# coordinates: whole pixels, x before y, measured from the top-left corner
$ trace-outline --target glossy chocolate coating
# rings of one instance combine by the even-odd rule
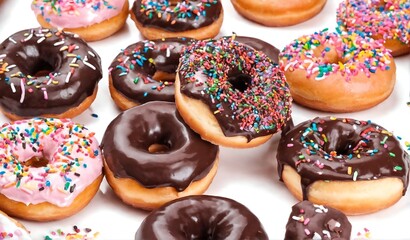
[[[165,187],[169,186],[173,187],[179,191],[186,189],[192,181],[199,180],[206,176],[213,166],[219,150],[219,147],[203,140],[185,124],[177,111],[174,103],[166,102],[157,102],[153,101],[130,109],[122,113],[113,120],[108,127],[104,135],[101,145],[105,160],[108,166],[116,178],[130,178],[135,180],[146,188]],[[149,153],[148,148],[153,144],[159,144],[167,146],[169,150],[153,153]]]
[[[293,206],[288,222],[286,226],[285,240],[323,239],[342,240],[349,240],[351,235],[351,224],[346,216],[341,212],[335,209],[329,207],[325,207],[321,205],[315,205],[308,201],[302,201]],[[319,235],[322,238],[318,238]]]
[[[160,240],[164,239],[175,240],[188,240],[201,239],[224,240],[243,240],[247,239],[258,240],[267,240],[268,238],[258,218],[243,205],[233,200],[221,197],[209,196],[190,196],[175,200],[166,204],[149,214],[140,226],[135,236],[135,240],[143,240],[147,239],[154,240]]]
[[[348,181],[363,180],[370,180],[388,177],[396,177],[401,179],[404,185],[403,194],[405,193],[408,185],[409,159],[408,154],[402,149],[398,140],[382,127],[372,123],[350,119],[336,119],[327,117],[325,118],[317,118],[301,123],[286,133],[281,139],[278,148],[277,156],[279,176],[282,176],[283,167],[285,164],[295,169],[301,177],[301,181],[304,200],[307,200],[307,193],[309,185],[318,180],[344,180]],[[310,146],[308,151],[306,146]]]
[[[272,45],[262,40],[256,38],[250,37],[241,36],[237,36],[236,35],[235,40],[239,42],[247,45],[255,49],[256,50],[264,52],[272,61],[273,62],[277,64],[279,63],[279,53],[280,53],[279,49],[278,49]]]
[[[158,71],[175,74],[177,68],[179,63],[179,59],[183,48],[194,40],[189,38],[169,38],[160,40],[148,41],[141,41],[129,46],[116,56],[110,67],[110,74],[114,88],[123,94],[123,95],[139,104],[151,101],[163,101],[174,102],[174,97],[175,89],[172,81],[165,83],[159,79],[153,79],[154,74]]]
[[[0,106],[6,111],[22,117],[30,117],[48,114],[60,114],[81,104],[83,100],[92,95],[102,75],[100,56],[82,40],[69,33],[37,28],[20,31],[6,39],[0,46]],[[42,69],[52,71],[45,76],[33,76]],[[11,68],[8,70],[2,69],[5,65]],[[71,70],[71,77],[66,77]]]
[[[222,11],[222,3],[218,0],[202,1],[204,0],[191,0],[185,2],[191,3],[195,6],[200,3],[204,7],[203,12],[200,13],[199,16],[192,13],[190,17],[184,12],[163,13],[165,11],[157,11],[161,13],[159,18],[157,13],[150,8],[148,10],[143,8],[142,5],[141,0],[136,0],[133,5],[131,10],[138,22],[145,27],[150,27],[155,28],[164,29],[171,32],[179,32],[198,29],[212,24],[214,22],[219,18]],[[165,8],[165,4],[160,1],[156,1],[155,6],[163,5],[163,8]],[[175,8],[171,4],[170,8]],[[176,17],[183,15],[185,17]]]

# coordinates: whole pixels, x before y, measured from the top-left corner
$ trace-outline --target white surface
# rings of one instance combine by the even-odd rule
[[[232,198],[244,204],[258,216],[271,239],[283,239],[291,206],[297,202],[278,178],[275,155],[279,136],[278,134],[267,143],[254,149],[236,150],[221,148],[221,158],[219,170],[207,193]],[[73,224],[83,228],[88,227],[100,232],[98,239],[133,239],[136,231],[147,213],[123,204],[114,194],[106,182],[102,183],[100,191],[88,206],[78,214],[64,220],[46,223],[22,221],[31,232],[34,239],[40,239],[51,230],[62,229],[71,231]],[[89,44],[101,55],[104,73],[104,77],[99,84],[98,96],[92,107],[74,120],[85,125],[95,133],[100,141],[106,127],[119,112],[110,97],[108,89],[107,72],[108,66],[121,49],[141,39],[140,33],[129,18],[125,27],[111,38]],[[220,35],[230,35],[233,31],[239,35],[258,37],[281,49],[292,40],[304,34],[309,34],[324,28],[335,29],[335,13],[339,0],[329,0],[322,12],[314,18],[304,23],[295,26],[282,28],[268,28],[251,22],[241,17],[233,8],[229,0],[222,0],[225,11],[225,18]],[[410,140],[410,131],[408,124],[410,117],[410,109],[406,104],[409,99],[410,54],[396,59],[397,67],[397,83],[394,91],[388,99],[374,108],[360,112],[345,114],[331,114],[335,116],[347,117],[376,122],[405,139]],[[353,225],[352,238],[366,227],[372,232],[373,239],[410,239],[410,230],[408,223],[410,212],[410,192],[392,207],[374,214],[349,218]],[[0,0],[0,42],[18,31],[39,26],[30,8],[30,1]],[[330,115],[329,113],[310,110],[293,104],[293,118],[296,124],[313,117]],[[8,121],[4,116],[0,115],[0,124]],[[92,118],[91,113],[97,113],[99,118]]]

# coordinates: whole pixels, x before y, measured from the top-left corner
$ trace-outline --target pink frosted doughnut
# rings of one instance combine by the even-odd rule
[[[10,215],[26,219],[44,221],[59,219],[72,215],[86,206],[98,190],[102,177],[102,162],[100,154],[99,144],[92,133],[83,126],[66,119],[46,119],[37,118],[29,120],[19,121],[4,124],[0,129],[0,209]]]
[[[111,35],[120,29],[124,24],[128,14],[129,3],[125,0],[83,0],[79,1],[75,0],[33,0],[31,7],[37,17],[37,19],[42,26],[48,28],[61,28],[78,34],[87,41],[94,41],[102,39]]]
[[[407,0],[345,0],[341,2],[337,11],[337,17],[339,26],[344,30],[351,31],[355,31],[357,30],[367,35],[376,39],[385,39],[385,46],[392,51],[393,56],[401,55],[410,52],[410,2]]]

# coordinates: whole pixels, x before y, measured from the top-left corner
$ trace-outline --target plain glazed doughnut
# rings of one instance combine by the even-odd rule
[[[343,31],[359,31],[370,37],[377,39],[382,39],[385,41],[384,45],[391,50],[393,56],[399,56],[410,52],[410,5],[408,0],[374,0],[370,1],[366,0],[343,0],[340,4],[337,10],[337,16],[338,24]]]
[[[77,36],[67,32],[37,28],[20,31],[7,38],[0,46],[0,109],[9,118],[13,120],[40,116],[44,117],[67,118],[72,118],[80,114],[88,108],[96,97],[98,82],[102,76],[100,56]]]
[[[151,41],[147,40],[138,42],[129,46],[123,50],[114,59],[109,68],[109,87],[111,95],[118,107],[123,110],[151,101],[163,101],[174,102],[174,89],[175,73],[179,63],[179,59],[184,48],[194,40],[189,38],[169,38],[167,39],[155,40]]]
[[[102,143],[102,149],[105,160],[105,169],[107,180],[114,191],[124,202],[135,207],[146,209],[154,209],[167,202],[186,195],[201,194],[207,189],[217,171],[219,147],[203,140],[184,123],[177,111],[174,103],[168,102],[153,101],[130,109],[122,113],[110,123],[104,135]]]
[[[340,35],[324,31],[301,37],[286,46],[280,55],[280,63],[290,87],[292,98],[299,104],[316,110],[335,112],[349,112],[358,111],[373,107],[389,97],[394,88],[396,77],[396,68],[395,63],[390,53],[381,42],[366,37],[362,37],[354,33],[350,35]]]
[[[296,204],[292,207],[292,211],[289,217],[286,227],[285,240],[297,239],[346,239],[350,239],[352,226],[345,214],[333,208],[321,205],[313,204],[308,201],[303,201]]]
[[[316,204],[320,204],[335,208],[349,215],[355,215],[375,212],[388,207],[397,202],[406,191],[408,185],[409,169],[409,156],[402,148],[396,137],[380,126],[368,121],[359,121],[354,119],[326,117],[327,118],[317,118],[301,123],[282,136],[278,147],[277,158],[279,175],[293,195],[300,200],[308,200]]]
[[[167,1],[145,0],[135,0],[130,12],[132,18],[143,37],[150,40],[155,39],[181,37],[188,37],[196,39],[206,39],[215,37],[219,33],[223,20],[223,8],[220,0],[201,0],[179,1]]]
[[[177,72],[175,98],[178,110],[186,123],[204,139],[218,145],[240,148],[254,147],[267,141],[273,134],[282,129],[290,118],[291,98],[287,83],[281,70],[262,52],[257,51],[250,47],[240,43],[231,38],[222,38],[218,40],[199,41],[189,46],[181,58],[179,68]]]
[[[148,239],[153,240],[172,239],[176,240],[213,239],[235,240],[244,239],[267,240],[268,237],[259,220],[250,210],[243,205],[231,199],[220,197],[203,195],[205,196],[190,196],[175,200],[166,204],[155,210],[148,215],[140,226],[135,236],[135,240],[143,240]]]
[[[246,18],[255,22],[268,26],[285,26],[294,25],[305,21],[317,15],[323,8],[327,0],[307,0],[303,1],[297,0],[251,0],[253,1],[245,0],[231,0],[232,3],[236,11]]]
[[[0,129],[0,209],[12,216],[37,221],[47,221],[65,218],[78,212],[89,203],[98,190],[103,177],[102,172],[102,161],[98,143],[93,134],[83,126],[66,119],[46,119],[36,118],[34,119],[18,121],[4,124]]]
[[[33,0],[31,7],[35,14],[40,25],[45,28],[53,28],[64,29],[64,31],[76,33],[82,38],[87,41],[97,41],[109,37],[122,28],[128,16],[129,6],[128,0],[97,0],[77,1]]]
[[[11,218],[4,213],[4,212],[0,211],[0,239],[9,240],[32,240],[28,231],[24,226],[24,225],[16,220]]]

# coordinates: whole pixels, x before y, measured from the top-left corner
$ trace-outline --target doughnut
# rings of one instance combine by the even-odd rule
[[[152,101],[127,110],[122,113],[110,123],[103,137],[102,146],[106,178],[115,193],[122,201],[131,206],[148,210],[155,209],[167,202],[186,195],[201,194],[207,189],[216,173],[218,165],[218,157],[219,147],[203,140],[194,132],[187,127],[176,110],[175,103],[159,101]]]
[[[128,16],[129,10],[129,5],[128,0],[96,0],[68,1],[33,0],[31,7],[35,14],[40,25],[45,28],[54,28],[63,29],[68,32],[72,32],[77,34],[87,41],[97,41],[111,36],[122,28]]]
[[[378,104],[387,98],[393,90],[396,78],[396,65],[389,51],[378,41],[352,33],[351,35],[340,35],[329,32],[325,30],[301,37],[286,46],[280,55],[280,63],[290,87],[292,97],[298,104],[317,110],[333,112],[353,112],[370,108]]]
[[[131,18],[144,38],[151,40],[155,39],[179,37],[188,37],[196,39],[206,39],[214,37],[219,33],[223,20],[223,8],[220,0],[192,0],[184,1],[152,0],[135,0],[130,12]]]
[[[385,42],[385,46],[392,51],[392,56],[399,56],[410,52],[410,5],[408,0],[343,0],[340,4],[337,10],[337,21],[340,28],[345,31],[359,31],[370,37],[377,39],[383,39]]]
[[[0,239],[15,240],[30,240],[32,239],[28,231],[21,223],[16,220],[11,218],[5,214],[6,213],[0,211]]]
[[[138,105],[151,101],[163,101],[174,102],[174,89],[175,73],[179,63],[179,59],[183,48],[194,40],[190,38],[168,38],[152,41],[146,40],[138,42],[129,46],[123,50],[114,59],[109,68],[109,87],[111,95],[116,104],[122,111]]]
[[[335,208],[349,215],[355,215],[375,212],[393,205],[405,194],[408,184],[409,156],[402,148],[398,140],[391,133],[380,126],[369,121],[362,121],[346,118],[320,117],[299,124],[282,136],[278,148],[277,156],[279,176],[293,195],[300,200],[308,200],[316,204],[324,205]]]
[[[303,201],[294,205],[287,224],[286,227],[285,239],[350,239],[352,226],[345,214],[333,208],[321,205],[313,204],[308,201]]]
[[[245,206],[231,199],[221,197],[204,195],[202,196],[188,196],[170,202],[151,212],[142,223],[136,233],[135,240],[140,240],[149,239],[153,240],[168,239],[182,240],[189,239],[224,239],[228,240],[241,239],[250,239],[267,240],[268,236],[258,218]]]
[[[102,172],[103,165],[98,142],[95,138],[93,133],[83,126],[72,122],[68,119],[34,118],[35,119],[23,120],[4,124],[0,129],[0,209],[11,216],[34,221],[47,221],[56,220],[68,217],[76,213],[86,206],[97,192],[103,177]]]
[[[20,31],[14,34],[1,43],[0,48],[0,100],[1,111],[12,120],[35,117],[73,118],[87,109],[95,99],[97,91],[97,85],[102,76],[101,60],[97,53],[82,40],[75,35],[61,31],[37,28]]]
[[[175,83],[175,99],[178,110],[187,124],[205,140],[223,146],[237,148],[245,148],[257,146],[265,142],[276,132],[281,130],[290,118],[291,98],[288,86],[283,73],[264,53],[236,41],[232,38],[222,38],[218,40],[199,41],[189,46],[181,57]]]
[[[244,17],[250,20],[263,25],[275,27],[294,25],[306,21],[317,15],[323,8],[327,0],[312,0],[308,1],[292,0],[282,1],[284,0],[255,0],[251,1],[247,0],[231,0],[231,2],[238,13]]]

